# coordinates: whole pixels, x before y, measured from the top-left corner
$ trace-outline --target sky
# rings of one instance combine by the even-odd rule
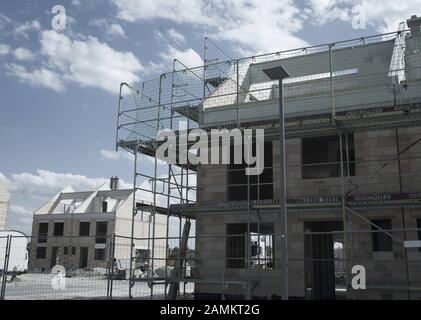
[[[0,181],[10,192],[12,197],[7,228],[30,233],[33,212],[49,198],[70,184],[77,191],[95,189],[114,175],[121,177],[123,187],[129,187],[132,182],[133,161],[125,151],[114,151],[119,83],[124,82],[132,83],[155,78],[161,74],[170,71],[173,59],[177,58],[188,66],[202,65],[204,36],[208,37],[231,57],[240,57],[353,38],[397,30],[399,24],[414,14],[421,14],[421,0],[400,1],[350,0],[213,0],[73,0],[65,1],[1,0],[0,5]],[[65,25],[58,12],[52,9],[57,5],[63,6],[66,14]],[[145,169],[152,168],[152,161],[145,156],[140,162]],[[214,58],[224,58],[221,52],[213,51]]]

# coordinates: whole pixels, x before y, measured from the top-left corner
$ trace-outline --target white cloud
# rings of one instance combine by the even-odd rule
[[[179,22],[199,22],[203,15],[201,11],[202,7],[202,1],[196,0],[157,0],[153,1],[147,0],[112,0],[119,9],[118,16],[120,18],[132,22],[139,20],[151,20],[155,18],[161,18],[175,20],[179,19]]]
[[[1,13],[0,14],[0,30],[3,30],[7,25],[11,25],[13,23],[12,19],[11,19],[7,16]]]
[[[13,53],[16,59],[19,60],[23,61],[32,60],[34,57],[33,53],[30,50],[25,48],[19,47],[20,48],[15,49]]]
[[[139,80],[136,72],[143,70],[143,67],[136,57],[130,52],[124,52],[116,51],[105,43],[100,42],[96,37],[87,37],[86,41],[80,40],[73,40],[65,35],[52,30],[48,30],[41,33],[41,54],[47,57],[50,68],[62,74],[64,80],[75,82],[82,86],[96,87],[112,93],[117,93],[120,82],[134,82]]]
[[[414,0],[402,2],[391,0],[386,0],[382,1],[380,6],[378,1],[374,0],[309,0],[308,3],[310,17],[315,24],[321,25],[336,20],[351,22],[361,11],[365,16],[367,24],[375,27],[380,32],[396,31],[400,22],[406,21],[406,19],[410,18],[413,14],[417,14],[416,9],[421,7],[421,0]]]
[[[23,218],[26,217],[31,217],[35,211],[35,209],[33,208],[23,206],[19,205],[11,205],[9,210],[11,214],[14,214]]]
[[[108,38],[112,38],[112,39],[120,37],[125,38],[127,38],[125,32],[123,28],[120,24],[116,23],[112,23],[108,21],[105,19],[94,19],[94,20],[90,22],[90,25],[98,27],[105,30],[105,32]]]
[[[118,9],[118,17],[129,22],[133,22],[141,20],[166,19],[178,23],[185,23],[203,27],[204,32],[212,36],[211,38],[230,41],[239,44],[241,48],[256,51],[270,51],[306,45],[304,41],[293,34],[302,29],[301,11],[295,4],[293,0],[271,0],[250,2],[245,0],[230,0],[211,2],[203,0],[159,0],[155,1],[143,0],[113,0]]]
[[[168,45],[165,51],[160,53],[159,55],[163,60],[166,66],[167,67],[171,66],[172,68],[172,63],[174,59],[176,59],[182,62],[188,67],[195,67],[203,65],[203,61],[199,54],[195,50],[191,48],[184,50],[179,50],[170,45]]]
[[[25,173],[12,174],[10,178],[8,178],[0,172],[0,181],[11,193],[20,194],[36,197],[50,197],[64,189],[65,187],[70,186],[77,191],[87,191],[94,190],[103,184],[108,182],[109,178],[90,178],[86,176],[69,173],[57,173],[46,170],[42,170],[38,169],[35,174],[23,172]],[[122,186],[128,186],[125,182],[121,181]]]
[[[28,70],[24,66],[12,63],[6,65],[7,74],[16,77],[20,82],[29,84],[38,87],[42,87],[54,90],[55,91],[60,92],[64,90],[64,86],[60,78],[59,74],[53,71],[43,68]]]
[[[186,40],[183,34],[180,33],[174,29],[169,29],[167,32],[169,38],[174,42],[179,45],[184,44]]]
[[[121,25],[116,23],[114,23],[110,25],[108,31],[107,29],[107,34],[112,37],[118,37],[126,38],[125,32]]]
[[[107,150],[104,149],[99,151],[99,153],[100,157],[104,160],[114,161],[116,162],[122,160],[126,160],[132,163],[133,163],[134,159],[134,157],[131,153],[123,151]],[[138,161],[141,162],[146,162],[150,164],[154,165],[155,161],[156,160],[152,157],[146,155],[140,154],[138,156]],[[158,163],[159,166],[167,165],[167,163],[163,161],[158,159],[157,163]]]
[[[99,152],[102,159],[114,161],[125,160],[133,161],[134,160],[134,156],[131,154],[127,152],[119,152],[112,150],[100,150],[100,152]]]
[[[22,37],[27,38],[29,33],[32,32],[40,31],[41,29],[41,25],[39,21],[37,20],[31,20],[33,21],[29,21],[22,23],[16,23],[16,26],[14,30],[14,34]]]
[[[120,82],[133,82],[140,81],[136,73],[144,69],[136,57],[130,52],[124,52],[115,50],[106,43],[100,42],[97,38],[89,36],[85,37],[78,35],[78,39],[73,39],[66,35],[52,30],[42,31],[40,37],[40,45],[41,43],[40,55],[43,60],[40,68],[36,68],[28,69],[21,65],[15,64],[8,64],[6,67],[8,74],[16,77],[22,82],[37,86],[49,88],[59,92],[64,90],[66,82],[73,82],[83,87],[93,87],[102,89],[114,94],[118,91]],[[27,49],[19,48],[13,52],[15,57],[20,60],[27,60],[32,58],[33,54]]]
[[[10,46],[9,45],[0,43],[0,55],[4,55],[8,54],[10,50]]]

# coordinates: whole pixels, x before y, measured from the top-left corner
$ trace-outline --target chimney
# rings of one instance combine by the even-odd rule
[[[407,20],[407,24],[411,32],[411,37],[417,37],[421,36],[421,17],[416,17],[418,16],[414,15],[409,19]]]
[[[119,188],[119,178],[118,176],[114,176],[110,178],[110,189],[113,190],[118,190]]]

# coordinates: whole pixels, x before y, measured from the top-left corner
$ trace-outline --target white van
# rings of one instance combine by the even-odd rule
[[[0,231],[0,270],[3,271],[5,267],[5,259],[7,243],[8,236],[9,236],[10,246],[10,252],[7,269],[7,273],[16,273],[18,274],[26,272],[28,269],[28,252],[27,248],[28,242],[28,237],[21,232],[17,231]]]

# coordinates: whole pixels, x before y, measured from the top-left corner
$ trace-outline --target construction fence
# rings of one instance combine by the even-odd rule
[[[103,237],[43,237],[31,238],[12,236],[0,238],[1,299],[12,300],[105,299],[131,299],[181,300],[280,299],[280,234],[257,232],[252,228],[249,232],[187,237],[149,238],[132,238],[114,235]],[[306,232],[289,234],[289,299],[421,299],[421,252],[419,248],[408,248],[399,240],[405,231],[407,239],[418,239],[421,229],[387,230],[383,228],[360,231],[307,231],[316,229],[307,228]]]

